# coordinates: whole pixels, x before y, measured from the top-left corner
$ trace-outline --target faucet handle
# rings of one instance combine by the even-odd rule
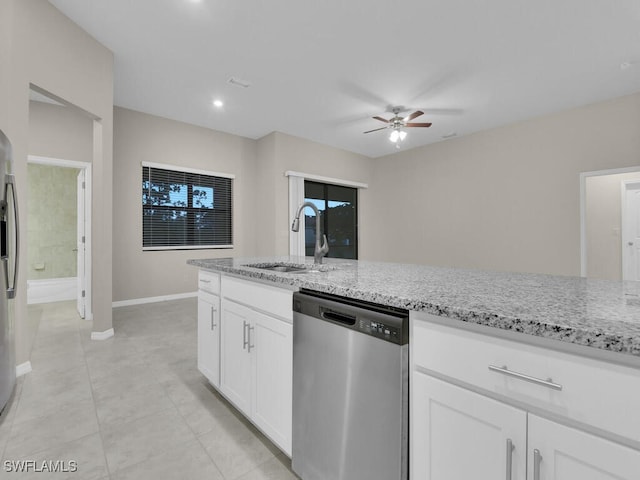
[[[323,243],[321,247],[321,252],[324,254],[328,253],[329,249],[328,243],[326,235],[327,234],[323,234]]]

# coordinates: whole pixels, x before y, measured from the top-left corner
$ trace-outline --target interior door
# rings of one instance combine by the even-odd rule
[[[81,169],[78,174],[77,179],[77,270],[77,310],[81,318],[85,318],[85,305],[86,285],[85,262],[85,248],[86,244],[85,229],[86,222],[85,209],[85,169]]]
[[[640,182],[630,182],[624,184],[624,193],[622,213],[622,258],[623,280],[640,281]]]

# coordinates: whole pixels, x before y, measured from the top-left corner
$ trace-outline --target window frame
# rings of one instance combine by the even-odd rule
[[[357,224],[360,225],[360,214],[362,205],[361,198],[361,191],[368,188],[368,184],[362,182],[350,180],[335,178],[289,170],[284,172],[284,176],[288,177],[289,185],[289,219],[288,223],[289,231],[289,255],[301,257],[305,257],[305,242],[304,235],[291,231],[290,226],[296,214],[299,207],[304,201],[304,181],[306,180],[335,185],[349,187],[357,189],[357,201],[358,205],[357,218]],[[359,232],[357,239],[359,247]]]
[[[228,236],[231,240],[231,243],[219,244],[206,244],[202,245],[186,244],[181,244],[157,246],[144,246],[144,214],[145,210],[144,195],[144,190],[141,190],[141,242],[143,251],[193,250],[216,249],[229,249],[234,248],[234,210],[233,192],[235,175],[166,164],[147,162],[141,162],[141,176],[139,184],[143,189],[145,174],[145,168],[154,169],[165,170],[171,172],[193,174],[205,176],[215,177],[219,179],[229,179],[229,195],[228,199],[229,205],[229,217]],[[200,210],[192,206],[193,198],[193,190],[194,184],[191,182],[187,182],[187,207],[180,207],[165,205],[154,205],[153,208],[157,210],[186,210],[188,216]],[[194,238],[194,232],[188,231],[187,236],[192,242]],[[215,211],[215,207],[211,211]]]
[[[329,191],[330,187],[338,187],[351,189],[355,191],[355,216],[354,235],[355,239],[354,252],[354,258],[346,257],[331,257],[331,248],[330,248],[326,258],[343,258],[357,260],[359,251],[359,207],[358,209],[359,200],[358,189],[354,187],[342,185],[337,185],[332,183],[320,182],[316,180],[305,179],[304,183],[305,187],[305,192],[308,183],[316,185],[322,189],[322,199],[316,199],[324,201],[324,210],[319,212],[321,216],[321,223],[322,233],[329,237],[329,217],[328,213],[329,207],[329,202],[333,201],[329,196]],[[306,223],[306,215],[304,211],[300,215],[305,217],[305,225]],[[306,239],[305,240],[305,257],[307,252]],[[305,201],[308,198],[305,193]]]

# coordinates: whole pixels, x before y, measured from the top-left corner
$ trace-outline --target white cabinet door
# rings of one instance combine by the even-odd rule
[[[220,301],[218,296],[200,292],[198,298],[197,356],[197,365],[199,370],[209,381],[214,387],[219,387],[220,377]]]
[[[248,346],[249,327],[251,320],[252,309],[224,299],[221,302],[221,361],[220,390],[237,408],[247,415],[251,414],[251,356]]]
[[[413,372],[411,391],[412,411],[411,453],[411,480],[494,480],[498,479],[525,480],[526,466],[526,412],[434,378],[419,372]]]
[[[640,476],[640,451],[635,450],[557,423],[529,414],[529,456],[528,479],[533,480],[638,480]]]
[[[252,312],[252,328],[250,337],[253,375],[252,418],[258,427],[289,455],[291,455],[292,415],[292,324],[271,317],[258,312]]]

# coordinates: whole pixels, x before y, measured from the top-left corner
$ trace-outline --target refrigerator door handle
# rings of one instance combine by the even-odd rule
[[[14,210],[14,217],[15,223],[14,227],[15,249],[13,279],[11,287],[8,282],[8,269],[5,267],[5,276],[7,288],[7,297],[11,299],[15,298],[17,285],[18,268],[19,264],[19,246],[20,242],[19,231],[19,220],[17,200],[17,196],[15,186],[15,176],[12,174],[5,174],[5,196],[4,200],[6,205],[9,186],[11,186],[13,208]],[[7,260],[7,256],[2,259],[6,265]]]

